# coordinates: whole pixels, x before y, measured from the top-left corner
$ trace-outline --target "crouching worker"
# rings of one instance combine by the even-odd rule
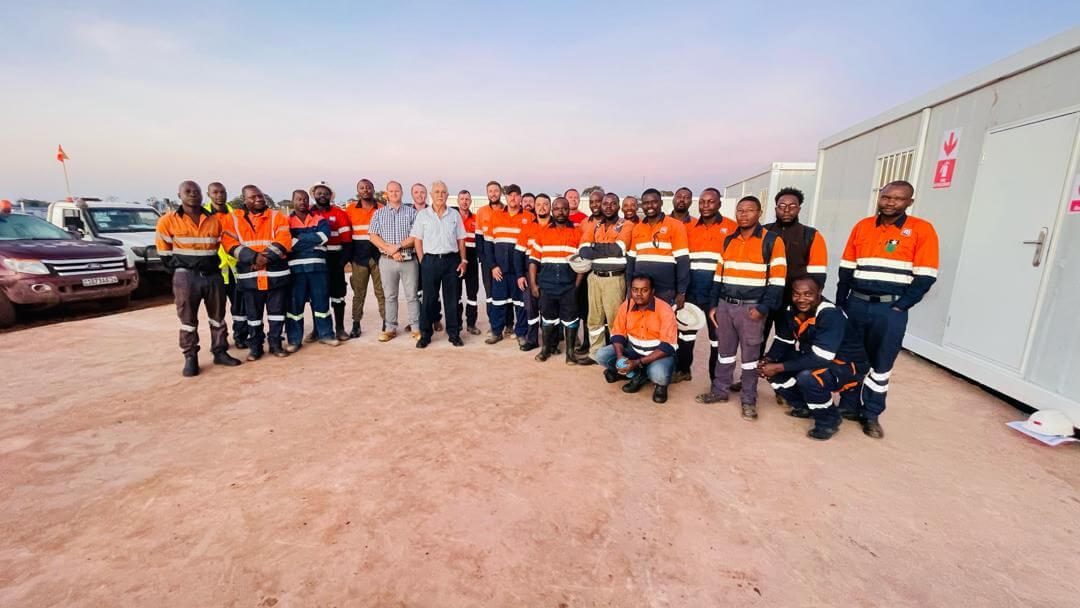
[[[775,339],[770,349],[758,366],[759,374],[770,381],[771,385],[792,407],[789,415],[801,418],[812,418],[815,424],[807,436],[820,440],[827,440],[838,431],[841,420],[840,411],[833,402],[833,392],[841,392],[841,401],[858,397],[859,376],[866,360],[857,332],[850,330],[848,318],[843,311],[824,299],[817,281],[809,276],[802,276],[792,281],[792,303],[777,323]]]
[[[302,190],[295,190],[292,197],[293,211],[289,218],[292,248],[288,263],[292,278],[286,324],[287,344],[284,351],[291,353],[299,349],[304,336],[304,310],[309,301],[314,319],[314,332],[320,343],[336,347],[340,342],[335,336],[330,316],[329,293],[329,272],[339,272],[337,265],[331,270],[327,265],[327,245],[331,232],[330,224],[324,217],[311,213],[309,194]],[[339,325],[342,318],[339,314]]]
[[[599,349],[596,354],[596,361],[604,367],[604,377],[610,383],[630,379],[621,389],[627,393],[636,393],[650,380],[655,384],[652,400],[660,405],[667,401],[670,379],[674,368],[677,339],[677,326],[675,314],[670,305],[655,296],[652,280],[648,275],[635,275],[630,284],[630,299],[621,305],[610,329],[611,343]]]

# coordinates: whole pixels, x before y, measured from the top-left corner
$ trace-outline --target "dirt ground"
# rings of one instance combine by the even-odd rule
[[[232,370],[208,365],[197,379],[182,379],[175,314],[169,305],[0,334],[3,365],[0,406],[0,606],[548,606],[1076,606],[1080,591],[1080,447],[1045,448],[1003,426],[1022,414],[978,388],[904,354],[893,377],[885,440],[870,440],[851,422],[826,444],[806,439],[807,422],[787,417],[762,390],[760,421],[741,421],[737,404],[705,407],[692,401],[706,383],[701,344],[694,383],[675,385],[667,406],[652,405],[649,389],[630,397],[602,381],[598,368],[568,368],[559,358],[539,365],[509,340],[492,347],[469,335],[465,349],[450,348],[443,334],[424,352],[405,338],[377,344],[370,299],[364,336],[335,349],[315,344],[286,359],[267,358]]]

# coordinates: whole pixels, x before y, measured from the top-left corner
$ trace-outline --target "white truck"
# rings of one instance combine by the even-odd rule
[[[127,255],[129,267],[138,270],[139,282],[138,296],[150,293],[152,286],[168,282],[163,264],[155,249],[155,230],[160,213],[149,205],[137,203],[104,202],[96,198],[77,198],[73,201],[58,201],[49,205],[46,220],[81,239],[113,245],[121,247]]]

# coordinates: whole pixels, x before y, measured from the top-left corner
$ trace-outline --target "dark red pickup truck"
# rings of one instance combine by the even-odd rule
[[[65,303],[105,299],[110,306],[125,307],[132,291],[139,285],[136,270],[128,266],[126,254],[119,247],[77,239],[67,232],[39,218],[22,214],[0,215],[0,328],[14,324],[19,307],[46,308]]]

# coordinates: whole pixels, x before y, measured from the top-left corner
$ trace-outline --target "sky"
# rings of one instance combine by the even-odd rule
[[[181,180],[224,181],[231,195],[252,182],[277,199],[326,179],[341,198],[353,195],[355,181],[447,182],[451,190],[481,191],[489,178],[547,193],[596,184],[622,194],[640,194],[643,185],[662,189],[720,187],[761,172],[773,161],[813,161],[821,139],[1080,23],[1080,1],[828,2],[420,2],[367,0],[363,2],[0,2],[0,198],[62,199],[66,189],[55,147],[65,146],[73,194],[139,200],[152,196],[174,198]]]

